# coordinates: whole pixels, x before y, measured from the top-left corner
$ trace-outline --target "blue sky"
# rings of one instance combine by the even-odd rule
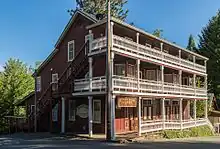
[[[1,72],[1,67],[10,57],[14,58],[18,58],[30,65],[34,65],[35,61],[42,61],[48,56],[53,49],[53,47],[70,17],[67,11],[70,8],[75,8],[75,0],[0,0],[0,19],[1,17],[0,26],[0,70]],[[170,41],[174,41],[179,45],[184,47],[186,46],[189,34],[193,34],[196,38],[203,27],[207,24],[209,19],[213,16],[220,7],[220,0],[146,0],[128,0],[128,4],[126,6],[129,10],[127,21],[132,22],[137,26],[151,32],[155,29],[159,28],[164,30],[163,36]]]

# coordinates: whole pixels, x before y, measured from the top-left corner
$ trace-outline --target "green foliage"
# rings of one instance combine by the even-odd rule
[[[187,49],[191,51],[196,52],[197,50],[195,42],[193,37],[191,33],[188,40],[188,42]]]
[[[163,38],[163,30],[161,29],[158,29],[154,30],[152,34],[157,37],[159,38]]]
[[[104,15],[104,17],[107,16],[107,3],[106,5],[107,0],[76,0],[76,2],[79,7],[79,8],[88,13],[91,14],[95,15],[100,14]],[[124,10],[123,8],[124,6],[127,2],[127,0],[111,0],[111,15],[122,20],[125,20],[128,14],[128,10],[126,9]]]
[[[215,94],[215,96],[218,96],[220,93],[220,88],[218,87],[220,84],[220,64],[219,66],[220,58],[220,11],[218,11],[216,15],[210,19],[206,27],[205,26],[201,32],[201,34],[199,37],[200,41],[199,44],[199,48],[198,52],[202,55],[208,57],[209,59],[207,63],[208,83],[209,81],[208,88],[209,92],[211,92]]]
[[[211,136],[213,136],[214,135],[210,128],[208,127],[210,126],[200,126],[198,127],[194,127],[189,129],[185,129],[181,131],[182,130],[166,130],[162,132],[162,136],[165,138],[169,139],[180,138],[196,137]]]
[[[0,122],[0,126],[3,126],[2,122],[3,122],[2,118],[7,115],[17,115],[22,112],[23,113],[25,113],[16,108],[15,103],[19,102],[20,98],[21,99],[29,93],[34,90],[34,80],[28,67],[24,63],[17,59],[10,59],[6,62],[4,71],[0,73]]]

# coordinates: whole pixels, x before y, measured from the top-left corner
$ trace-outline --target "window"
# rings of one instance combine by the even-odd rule
[[[152,112],[153,108],[152,109],[153,104],[151,99],[143,99],[142,106],[143,104],[143,120],[152,120],[153,118]]]
[[[135,77],[135,66],[130,64],[128,64],[128,69],[127,76],[130,77]]]
[[[30,113],[34,113],[35,111],[35,105],[31,105],[30,112]]]
[[[75,43],[73,39],[72,41],[68,42],[68,61],[72,61],[74,59],[75,53]]]
[[[93,122],[96,123],[101,123],[101,100],[93,100]]]
[[[125,64],[115,64],[115,75],[125,76]]]
[[[58,90],[58,73],[54,73],[53,75],[52,73],[52,89],[53,91]]]
[[[75,121],[76,109],[76,104],[75,100],[69,100],[69,121]]]
[[[89,34],[85,36],[85,43],[90,40],[90,34]],[[87,45],[85,48],[85,56],[89,50]]]
[[[41,90],[41,77],[39,75],[36,79],[36,88],[37,92],[40,92]]]
[[[53,122],[57,122],[58,120],[58,102],[52,110],[52,120]]]

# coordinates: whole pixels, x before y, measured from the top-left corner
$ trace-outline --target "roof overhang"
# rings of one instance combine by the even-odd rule
[[[160,41],[169,45],[177,48],[187,53],[189,53],[197,57],[207,61],[208,60],[209,60],[208,58],[194,52],[190,51],[175,44],[163,39],[157,37],[143,30],[129,24],[116,18],[112,17],[111,16],[111,21],[123,26],[135,31],[137,31],[137,32],[150,37],[158,40],[159,41]],[[107,23],[107,19],[103,19],[103,20],[91,25],[87,26],[87,29],[91,29],[101,25]]]

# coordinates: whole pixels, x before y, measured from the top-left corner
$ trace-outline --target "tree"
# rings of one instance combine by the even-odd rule
[[[107,9],[106,0],[76,0],[77,5],[79,9],[81,9],[86,12],[90,14],[95,15],[95,16],[99,14],[99,15],[103,15],[103,17],[106,17],[107,15]],[[111,0],[111,15],[122,20],[125,20],[128,14],[128,10],[127,9],[123,9],[124,6],[127,2],[127,0]]]
[[[195,42],[192,34],[190,34],[188,41],[187,49],[193,52],[196,52],[197,50]]]
[[[15,109],[15,103],[19,102],[20,98],[21,99],[32,91],[34,90],[34,80],[30,72],[28,67],[24,63],[17,59],[10,59],[6,62],[4,71],[0,73],[0,102],[1,106],[0,111],[0,118],[4,117],[6,115],[14,115]]]
[[[163,36],[163,30],[161,29],[157,29],[155,30],[154,30],[152,34],[157,37],[160,38],[164,37]]]
[[[208,91],[214,93],[215,96],[219,96],[220,92],[220,87],[219,89],[220,81],[220,64],[219,66],[220,60],[220,10],[219,10],[216,15],[211,18],[206,26],[206,27],[203,28],[201,32],[201,35],[199,35],[199,47],[198,52],[202,55],[208,57],[209,59],[207,62],[207,66],[208,80],[209,84],[208,85]]]

